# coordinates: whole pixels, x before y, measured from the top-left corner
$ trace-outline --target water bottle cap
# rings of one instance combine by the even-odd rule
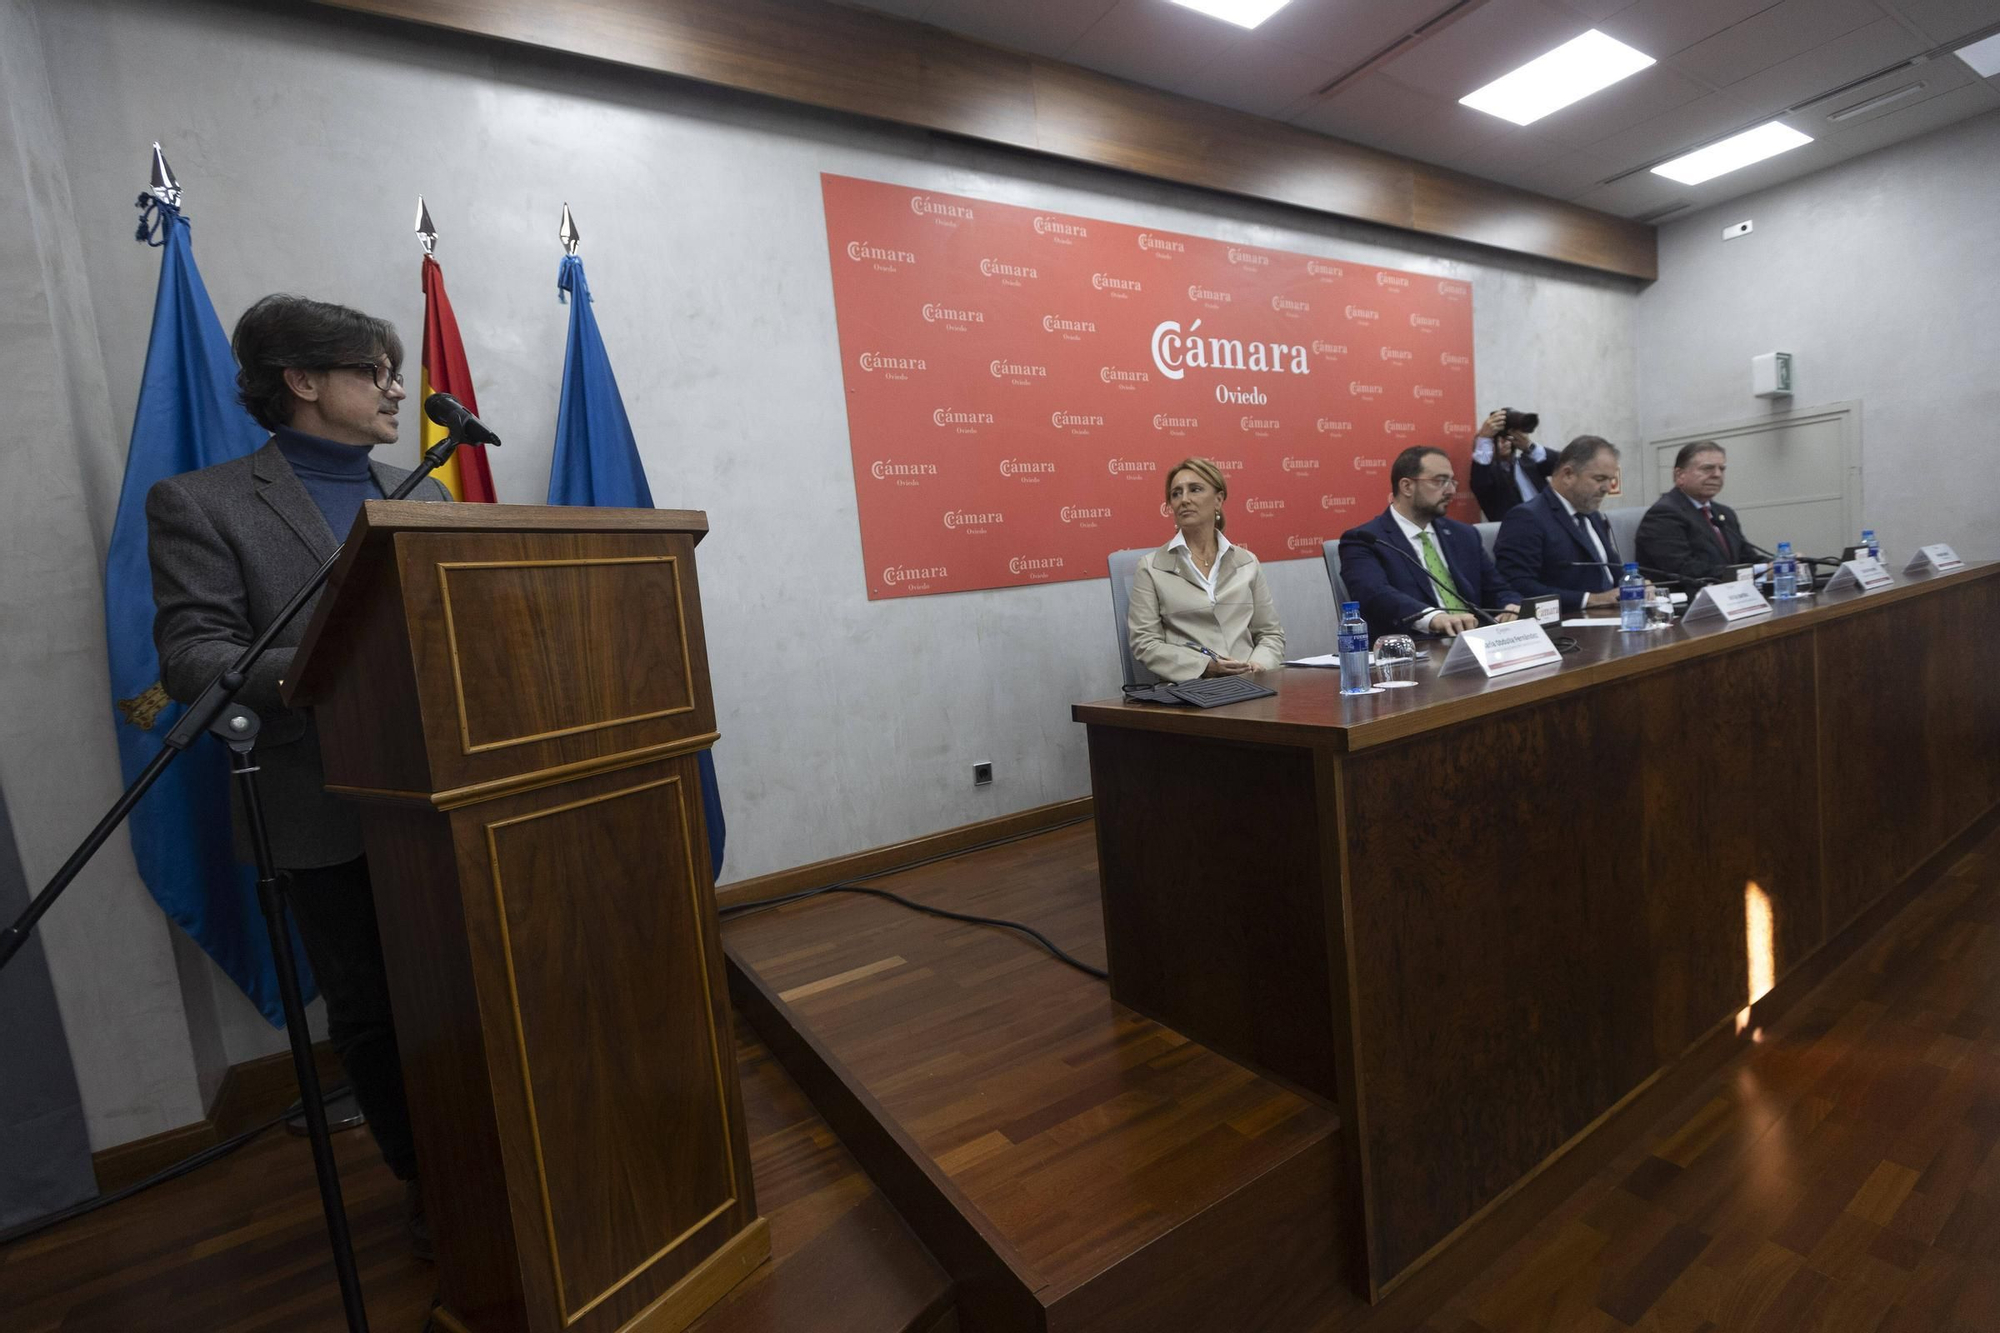
[[[1781,541],[1777,549],[1781,552],[1788,552],[1792,549],[1791,544],[1787,541]]]
[[[1344,601],[1341,608],[1343,617],[1353,617],[1358,616],[1359,610],[1359,605],[1358,601]]]
[[[1638,571],[1638,566],[1636,562],[1625,562],[1624,569],[1627,574],[1636,574]]]

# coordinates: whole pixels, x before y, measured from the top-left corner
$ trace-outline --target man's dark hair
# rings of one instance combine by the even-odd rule
[[[1415,480],[1422,474],[1424,458],[1429,455],[1449,456],[1446,451],[1438,447],[1417,445],[1408,447],[1397,455],[1392,465],[1389,478],[1392,498],[1400,494],[1400,482],[1406,479]]]
[[[239,366],[237,381],[240,402],[260,425],[273,431],[289,423],[293,410],[293,396],[284,379],[285,369],[316,369],[373,361],[386,356],[393,368],[401,368],[404,348],[391,323],[346,307],[278,292],[259,300],[240,316],[232,336],[232,348]]]
[[[1675,470],[1684,470],[1690,465],[1695,457],[1702,453],[1712,451],[1727,454],[1722,445],[1712,440],[1701,440],[1688,443],[1677,452],[1674,463]]]
[[[1615,458],[1620,454],[1617,447],[1604,438],[1592,435],[1579,435],[1571,440],[1558,455],[1557,470],[1566,467],[1579,471],[1602,451],[1609,450]]]

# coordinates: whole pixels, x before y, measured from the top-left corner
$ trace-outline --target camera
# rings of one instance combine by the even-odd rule
[[[1539,428],[1539,413],[1521,412],[1511,408],[1504,408],[1505,420],[1504,429],[1507,433],[1517,435],[1530,435]]]

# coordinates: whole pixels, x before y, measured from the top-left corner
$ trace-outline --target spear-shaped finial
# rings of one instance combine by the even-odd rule
[[[577,254],[580,236],[566,201],[563,206],[560,235],[566,254],[573,257]]]
[[[170,207],[177,208],[181,205],[182,191],[167,162],[160,144],[156,141],[152,144],[153,156],[151,168],[151,181],[148,193]]]
[[[419,236],[426,256],[433,255],[438,234],[429,214],[423,196],[419,195],[415,230]]]

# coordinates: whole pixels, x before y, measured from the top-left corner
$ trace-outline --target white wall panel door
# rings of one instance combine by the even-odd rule
[[[1729,465],[1721,501],[1737,510],[1749,541],[1774,551],[1779,541],[1790,541],[1800,554],[1838,556],[1843,546],[1857,542],[1862,523],[1859,401],[1782,412],[1756,419],[1651,441],[1655,494],[1671,488],[1674,456],[1686,442],[1711,438],[1727,450]]]

